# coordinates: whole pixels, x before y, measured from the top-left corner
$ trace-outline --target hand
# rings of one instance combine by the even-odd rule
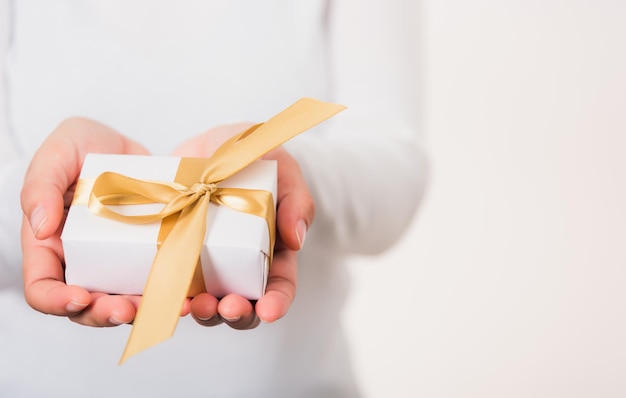
[[[277,148],[262,158],[267,159],[278,160],[277,239],[272,264],[269,271],[267,288],[264,296],[254,303],[238,295],[230,294],[220,300],[205,292],[191,299],[190,311],[195,320],[201,325],[212,326],[224,323],[235,329],[250,329],[258,326],[259,322],[274,322],[286,314],[295,297],[297,277],[297,251],[302,248],[307,230],[314,218],[314,204],[297,162],[284,148]],[[235,124],[217,127],[187,141],[177,148],[173,154],[178,156],[199,157],[209,157],[221,143],[251,126],[251,124]]]
[[[34,155],[26,175],[21,195],[22,207],[25,215],[22,227],[23,270],[26,301],[35,309],[44,313],[65,316],[80,324],[95,326],[112,326],[133,321],[140,297],[91,293],[80,287],[66,285],[64,279],[64,262],[60,234],[67,210],[72,200],[74,185],[78,177],[86,154],[90,152],[132,154],[148,154],[147,150],[142,146],[99,123],[84,118],[72,118],[61,123],[49,136]]]

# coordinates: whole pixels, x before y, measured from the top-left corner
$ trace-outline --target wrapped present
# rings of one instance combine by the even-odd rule
[[[81,285],[90,290],[127,294],[141,294],[142,298],[120,363],[137,353],[163,341],[173,335],[185,299],[205,290],[217,296],[235,293],[251,299],[259,298],[263,294],[275,244],[276,163],[257,160],[281,144],[343,110],[345,106],[303,98],[264,123],[258,124],[226,141],[207,159],[129,156],[117,155],[89,155],[85,161],[62,235],[65,255],[67,283]]]
[[[96,177],[105,172],[117,173],[148,181],[169,181],[180,183],[180,175],[189,175],[188,167],[202,167],[203,160],[131,155],[89,154],[86,158],[81,172],[79,188],[67,217],[62,236],[66,266],[65,275],[67,284],[82,286],[90,291],[117,294],[142,295],[157,249],[165,239],[169,223],[158,220],[153,222],[137,224],[126,223],[95,215],[88,209],[88,194]],[[206,214],[206,231],[200,255],[200,262],[188,294],[191,298],[202,290],[220,298],[233,292],[254,301],[263,295],[266,284],[270,253],[270,238],[267,222],[261,217],[210,202]],[[275,208],[276,188],[276,161],[258,160],[240,172],[222,182],[221,187],[266,191],[272,195],[272,207]],[[163,208],[164,204],[111,205],[114,210],[127,216],[155,213]]]

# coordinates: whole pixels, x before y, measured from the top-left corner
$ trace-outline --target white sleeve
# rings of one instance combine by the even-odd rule
[[[305,135],[285,146],[299,160],[316,201],[316,218],[314,226],[321,224],[318,231],[323,231],[325,243],[347,253],[373,254],[381,252],[396,241],[410,221],[423,194],[426,178],[426,163],[419,132],[418,51],[417,8],[411,0],[398,1],[376,0],[344,0],[331,2],[328,16],[331,88],[332,100],[347,105],[348,109],[326,123],[318,134]]]
[[[20,268],[21,264],[20,229],[22,217],[22,213],[19,201],[19,194],[28,160],[20,157],[12,136],[10,134],[8,113],[7,92],[5,70],[10,39],[10,0],[0,0],[0,66],[2,72],[0,82],[0,288],[21,286],[21,275]]]

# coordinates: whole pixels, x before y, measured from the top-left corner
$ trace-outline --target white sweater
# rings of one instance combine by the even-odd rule
[[[410,219],[422,193],[425,173],[417,129],[416,17],[412,1],[314,0],[185,1],[59,0],[0,1],[0,62],[6,66],[0,94],[0,320],[0,397],[133,397],[154,396],[321,397],[357,395],[340,321],[342,303],[349,290],[342,258],[349,254],[381,252],[396,240]],[[34,151],[61,120],[78,114],[98,120],[144,144],[156,154],[166,154],[182,141],[215,125],[242,121],[263,121],[304,95],[346,104],[349,110],[285,145],[300,162],[316,201],[317,215],[300,258],[297,298],[286,317],[273,324],[264,324],[252,331],[234,331],[225,326],[204,329],[188,317],[181,319],[174,338],[143,353],[118,368],[117,361],[129,332],[129,326],[100,329],[76,325],[64,318],[43,315],[27,307],[22,296],[19,235],[20,220],[19,193],[24,171]],[[384,314],[372,314],[373,321],[384,321]]]

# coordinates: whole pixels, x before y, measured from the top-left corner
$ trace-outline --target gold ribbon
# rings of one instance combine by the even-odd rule
[[[184,182],[167,183],[139,180],[115,173],[103,173],[95,180],[89,199],[89,209],[100,216],[126,223],[149,223],[171,218],[175,221],[169,233],[158,249],[143,294],[126,347],[119,364],[132,356],[171,337],[174,332],[196,268],[206,232],[206,213],[210,201],[265,218],[270,232],[270,242],[274,242],[274,203],[271,193],[265,191],[218,187],[220,182],[238,172],[268,152],[290,139],[342,111],[346,107],[304,97],[266,122],[254,126],[222,144],[209,159],[196,159],[182,158],[177,176],[183,176]],[[153,203],[165,204],[160,213],[130,216],[120,214],[105,206]],[[274,247],[270,244],[270,257]]]

